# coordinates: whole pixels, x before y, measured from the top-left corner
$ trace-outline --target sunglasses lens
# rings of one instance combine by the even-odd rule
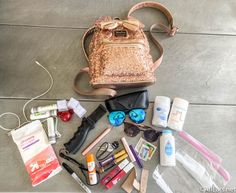
[[[124,132],[125,132],[127,136],[131,137],[135,137],[140,131],[138,127],[132,124],[128,123],[125,122],[124,125]]]
[[[108,119],[111,125],[116,126],[117,126],[121,125],[124,121],[126,116],[124,112],[120,111],[113,111],[115,112],[111,112],[108,117]]]
[[[149,142],[153,142],[157,140],[159,136],[160,133],[155,131],[156,130],[148,130],[144,131],[144,138]]]
[[[143,122],[145,120],[146,112],[142,109],[134,109],[129,112],[129,116],[130,118],[133,122],[138,124]]]

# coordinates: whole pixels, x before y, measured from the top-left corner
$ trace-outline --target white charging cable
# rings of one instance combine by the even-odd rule
[[[18,126],[15,128],[13,129],[16,129],[20,127],[21,123],[20,119],[18,115],[12,112],[4,112],[6,113],[2,113],[0,116],[1,119],[3,116],[10,115],[16,117],[18,122]],[[13,130],[8,128],[7,128],[1,125],[0,124],[0,128],[6,131],[8,131]]]
[[[32,98],[24,104],[23,109],[22,109],[24,117],[26,121],[27,122],[25,122],[21,124],[21,122],[19,116],[15,113],[11,112],[7,112],[0,114],[0,118],[7,115],[11,115],[17,118],[18,122],[18,126],[15,128],[7,128],[3,126],[0,123],[0,129],[2,129],[6,131],[10,131],[14,129],[16,129],[25,124],[31,121],[27,118],[25,111],[27,105],[34,100],[45,95],[52,89],[54,82],[53,78],[50,72],[41,64],[37,61],[34,62],[44,70],[46,71],[50,78],[50,85],[47,90],[43,92],[43,93]]]
[[[32,98],[24,104],[23,109],[23,114],[26,120],[26,121],[30,121],[27,117],[25,111],[26,106],[31,102],[36,99],[45,95],[50,91],[54,83],[53,77],[52,76],[48,70],[42,65],[37,61],[35,61],[37,65],[38,65],[46,71],[50,78],[51,82],[49,88],[41,94],[36,96]]]

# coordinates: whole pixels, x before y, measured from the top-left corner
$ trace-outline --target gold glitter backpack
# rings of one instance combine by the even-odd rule
[[[116,95],[116,91],[114,89],[126,87],[131,87],[148,86],[156,82],[155,71],[162,62],[163,54],[163,48],[155,38],[152,33],[154,29],[161,29],[166,32],[170,36],[174,36],[178,28],[173,25],[173,18],[169,10],[159,3],[153,2],[142,2],[133,6],[128,13],[127,20],[121,20],[117,18],[113,19],[107,16],[99,18],[95,23],[93,27],[89,28],[85,33],[82,39],[82,45],[85,55],[90,67],[82,68],[75,78],[74,83],[74,90],[81,95],[105,95],[112,96]],[[132,17],[131,14],[135,11],[145,7],[149,7],[158,9],[166,16],[169,23],[168,27],[162,24],[153,24],[150,28],[150,37],[159,50],[160,52],[160,56],[154,63],[150,54],[150,49],[148,40],[144,32],[144,25],[138,20]],[[90,77],[90,85],[94,88],[92,91],[84,90],[78,85],[80,77],[84,73],[88,73]],[[89,35],[93,34],[89,47],[89,51],[86,53],[85,45],[85,41]]]

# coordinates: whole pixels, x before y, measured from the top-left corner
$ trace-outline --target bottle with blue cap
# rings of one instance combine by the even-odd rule
[[[175,139],[173,135],[171,130],[163,130],[162,134],[160,138],[160,165],[165,166],[174,166],[176,165],[175,150]]]

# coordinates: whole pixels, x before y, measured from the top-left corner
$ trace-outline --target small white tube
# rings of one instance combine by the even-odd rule
[[[53,117],[49,117],[48,119],[47,117],[47,123],[48,135],[49,143],[51,144],[55,144],[56,142],[56,137],[55,128],[54,119]]]
[[[57,110],[57,104],[53,104],[49,105],[36,107],[33,107],[31,110],[31,112],[32,114],[37,113],[50,111],[55,110]]]
[[[39,112],[31,114],[30,117],[31,120],[35,120],[49,118],[47,117],[53,116],[53,117],[57,116],[57,110],[53,110],[51,111],[43,112]]]

